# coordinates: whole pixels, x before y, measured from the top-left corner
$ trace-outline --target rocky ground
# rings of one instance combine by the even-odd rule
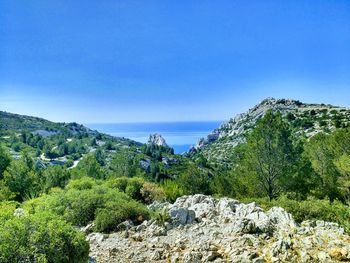
[[[299,225],[294,221],[292,216],[279,207],[273,207],[268,211],[264,211],[256,203],[244,204],[236,200],[227,198],[217,199],[204,195],[182,196],[173,204],[152,204],[149,209],[163,209],[159,221],[145,221],[142,225],[134,226],[128,221],[119,226],[124,229],[119,232],[107,235],[99,233],[92,233],[87,236],[91,247],[90,262],[180,262],[185,263],[208,262],[336,262],[350,262],[350,237],[344,233],[344,229],[335,223],[320,221],[305,221]]]

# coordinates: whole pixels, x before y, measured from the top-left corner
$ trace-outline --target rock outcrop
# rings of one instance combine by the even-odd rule
[[[155,134],[151,134],[149,138],[147,143],[151,145],[153,144],[154,145],[166,147],[168,147],[168,146],[165,140],[160,134],[156,133]]]
[[[344,229],[337,224],[321,221],[306,221],[298,225],[290,214],[280,207],[274,207],[266,212],[255,203],[243,204],[236,200],[227,198],[217,199],[203,195],[194,195],[178,198],[174,204],[152,204],[149,209],[160,208],[169,213],[169,220],[165,222],[145,221],[140,226],[132,226],[123,231],[111,234],[107,236],[99,233],[92,233],[86,238],[90,241],[91,251],[90,256],[91,262],[173,262],[189,263],[198,262],[327,262],[350,261],[350,237],[344,233]]]

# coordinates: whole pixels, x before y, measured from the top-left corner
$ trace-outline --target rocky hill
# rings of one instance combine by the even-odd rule
[[[327,104],[308,104],[295,100],[267,98],[245,113],[239,114],[223,124],[206,137],[199,140],[197,144],[189,150],[188,155],[195,156],[199,153],[203,154],[209,161],[218,163],[223,162],[229,163],[231,158],[230,154],[237,145],[245,141],[245,137],[251,130],[259,119],[270,109],[275,112],[279,111],[290,122],[293,129],[296,134],[302,136],[310,137],[321,131],[328,133],[338,128],[345,127],[350,124],[350,109],[343,107],[334,106]]]
[[[350,238],[338,224],[321,221],[306,221],[299,224],[294,221],[293,217],[280,207],[274,207],[266,212],[255,203],[244,204],[236,200],[227,198],[215,199],[209,196],[198,195],[179,197],[174,204],[158,203],[150,205],[148,209],[163,209],[164,213],[162,220],[157,220],[144,221],[141,225],[135,226],[130,222],[126,221],[119,226],[122,231],[108,235],[97,233],[90,233],[87,238],[90,243],[90,262],[171,262],[175,263],[224,262],[253,262],[257,263],[268,262],[333,262],[350,261]]]

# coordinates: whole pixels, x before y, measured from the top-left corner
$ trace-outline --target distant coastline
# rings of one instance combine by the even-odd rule
[[[168,144],[173,147],[176,153],[182,153],[189,149],[190,146],[195,144],[200,138],[204,137],[219,126],[224,121],[193,121],[191,122],[149,122],[141,123],[143,122],[135,123],[90,123],[84,124],[90,128],[114,136],[128,138],[143,143],[147,142],[149,135],[153,133],[160,133],[165,139]]]

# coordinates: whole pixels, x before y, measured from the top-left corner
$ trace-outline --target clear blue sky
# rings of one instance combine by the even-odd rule
[[[223,120],[248,109],[267,96],[293,98],[308,102],[322,102],[350,106],[350,1],[306,1],[302,0],[286,1],[204,1],[140,1],[124,0],[112,1],[44,0],[40,1],[0,0],[0,110],[44,117],[54,121],[101,122],[167,121],[190,120]]]

